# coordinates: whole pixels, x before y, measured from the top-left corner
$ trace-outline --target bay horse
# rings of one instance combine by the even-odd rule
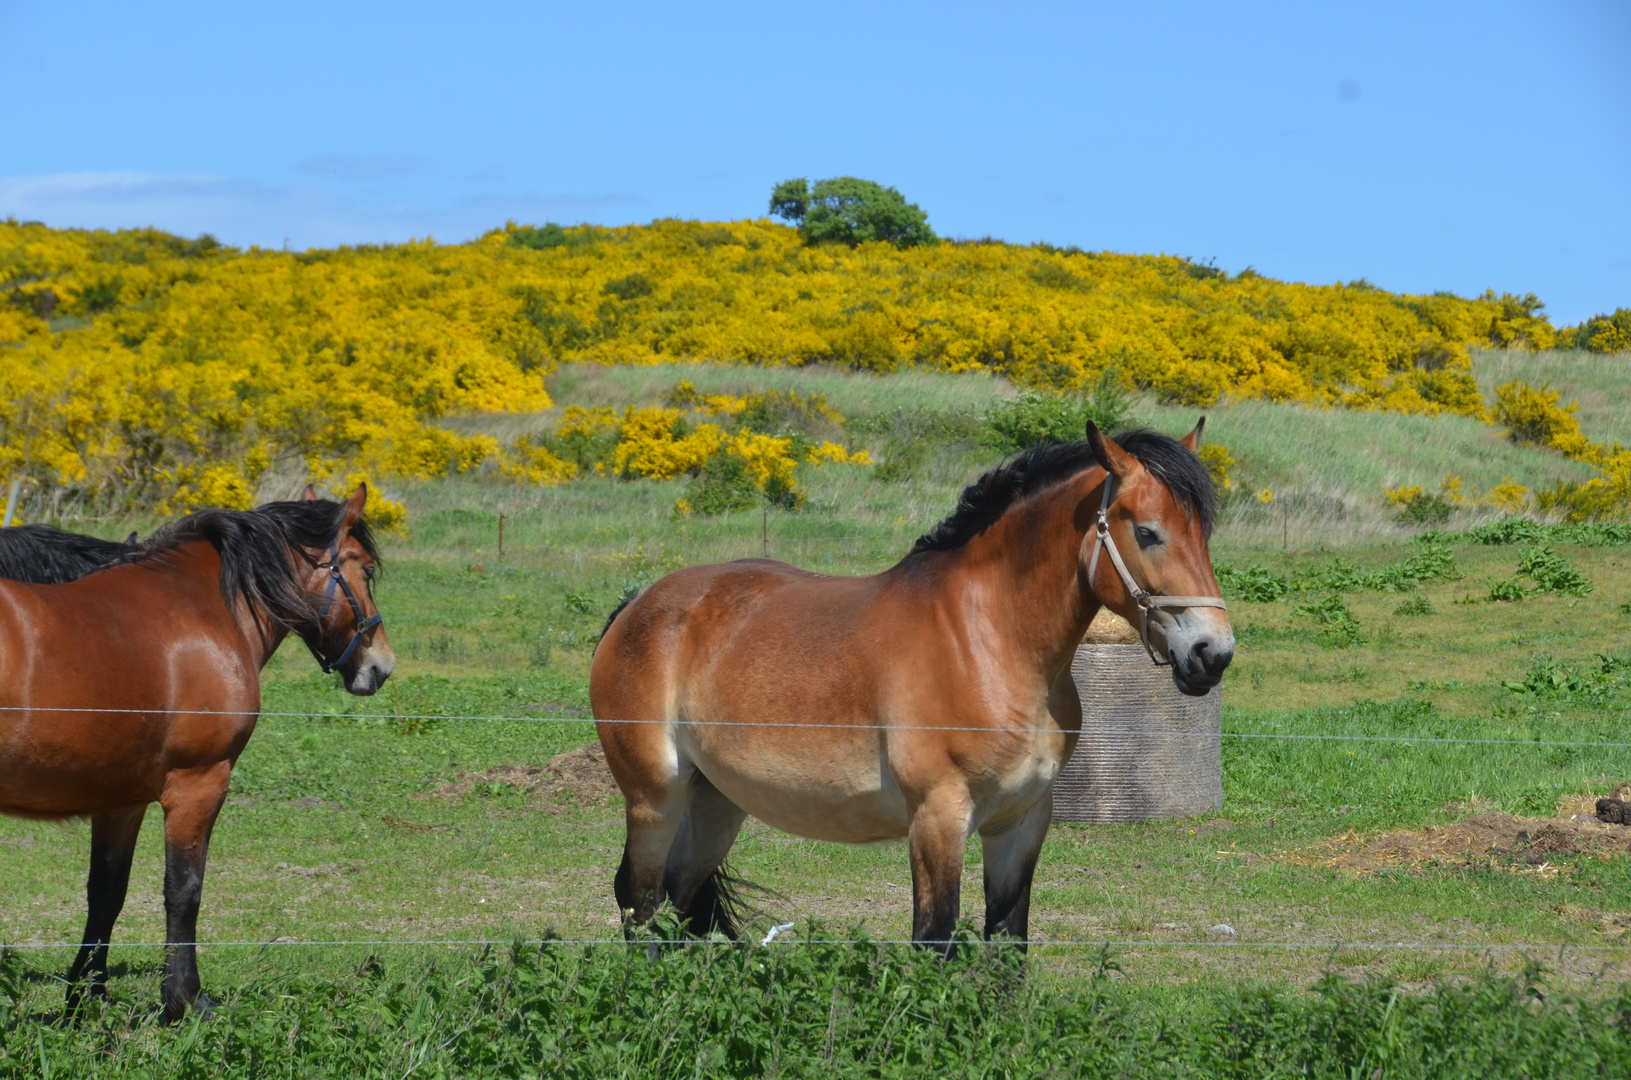
[[[1205,419],[1181,441],[1142,429],[1108,439],[1089,421],[1083,442],[1025,450],[965,488],[955,512],[919,539],[901,563],[872,576],[831,577],[763,558],[679,570],[653,583],[613,614],[593,657],[589,694],[608,765],[626,800],[626,843],[613,888],[626,925],[647,922],[666,899],[689,932],[735,935],[736,901],[722,863],[748,813],[788,833],[819,840],[863,844],[906,836],[912,875],[914,942],[951,953],[967,839],[978,832],[983,844],[986,936],[1027,940],[1031,880],[1051,818],[1051,785],[1077,743],[1083,716],[1069,664],[1101,604],[1138,626],[1153,660],[1170,665],[1178,689],[1198,696],[1219,683],[1233,655],[1234,641],[1207,551],[1218,502],[1211,477],[1196,455]]]
[[[96,567],[66,583],[40,585],[0,579],[0,813],[45,821],[90,816],[92,839],[87,891],[88,915],[81,947],[68,973],[68,1012],[76,1011],[85,992],[105,994],[109,940],[124,902],[137,835],[149,803],[159,802],[164,812],[166,952],[161,998],[165,1020],[179,1020],[190,1004],[207,1013],[196,961],[196,927],[209,840],[236,761],[254,730],[260,706],[260,670],[291,631],[303,638],[325,671],[338,670],[351,694],[373,694],[396,663],[369,588],[380,558],[364,516],[366,485],[342,503],[318,499],[310,487],[302,501],[268,503],[251,511],[204,510],[180,519],[141,543],[115,551],[56,538],[67,576],[76,550]]]

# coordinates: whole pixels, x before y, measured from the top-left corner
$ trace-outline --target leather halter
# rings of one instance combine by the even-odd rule
[[[1101,544],[1108,552],[1112,563],[1129,595],[1138,605],[1140,618],[1139,627],[1140,639],[1155,666],[1171,666],[1173,662],[1170,657],[1163,659],[1157,656],[1151,644],[1149,634],[1149,615],[1155,609],[1181,609],[1195,607],[1213,607],[1226,610],[1225,601],[1220,597],[1190,596],[1166,596],[1153,594],[1142,588],[1135,582],[1117,548],[1109,527],[1107,510],[1111,502],[1111,488],[1117,478],[1107,470],[1100,507],[1097,514],[1096,536],[1088,570],[1088,584],[1093,587]]]
[[[365,634],[383,623],[383,617],[378,613],[365,618],[361,606],[348,582],[344,578],[339,560],[339,549],[344,533],[343,529],[335,538],[327,563],[316,563],[316,569],[329,569],[330,577],[323,603],[312,629],[313,636],[320,633],[323,620],[327,617],[337,588],[343,592],[354,613],[356,624],[354,635],[337,660],[331,663],[326,660],[312,640],[303,630],[298,632],[325,674],[335,671],[343,667]]]

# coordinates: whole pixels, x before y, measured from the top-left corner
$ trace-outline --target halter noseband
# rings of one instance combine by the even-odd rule
[[[316,563],[316,569],[329,569],[330,577],[323,603],[313,627],[313,636],[301,632],[301,637],[325,674],[341,669],[355,650],[364,635],[384,622],[382,615],[378,614],[365,618],[361,606],[348,582],[344,579],[339,560],[339,549],[344,533],[343,529],[336,537],[327,563]],[[319,632],[334,599],[336,588],[343,592],[355,615],[356,629],[351,640],[338,658],[332,664],[325,659],[312,639]]]
[[[1088,570],[1089,587],[1093,585],[1101,545],[1109,553],[1112,563],[1129,595],[1138,605],[1140,617],[1139,629],[1140,639],[1155,666],[1169,666],[1174,662],[1169,658],[1163,660],[1154,652],[1149,635],[1149,616],[1152,610],[1166,608],[1213,607],[1226,610],[1225,601],[1220,597],[1155,595],[1143,589],[1135,582],[1118,550],[1110,531],[1106,512],[1111,501],[1111,488],[1116,478],[1107,470],[1100,507],[1097,514],[1096,536]]]

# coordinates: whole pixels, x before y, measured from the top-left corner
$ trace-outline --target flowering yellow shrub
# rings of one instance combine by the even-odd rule
[[[1531,490],[1512,481],[1511,476],[1506,476],[1501,483],[1490,489],[1485,495],[1482,502],[1511,514],[1519,514],[1528,509],[1533,499]]]
[[[866,465],[873,464],[873,460],[866,449],[851,451],[839,444],[828,441],[822,441],[812,446],[806,453],[805,461],[816,465],[831,464],[843,464]]]
[[[1474,501],[1469,499],[1463,487],[1463,481],[1459,475],[1452,473],[1447,473],[1440,485],[1439,496],[1451,504],[1462,506],[1469,505]]]
[[[758,488],[764,490],[774,484],[784,490],[793,490],[796,486],[795,473],[797,462],[789,453],[793,439],[776,437],[752,432],[740,432],[732,439],[729,448],[731,452],[742,459],[748,473]]]
[[[1484,341],[1544,349],[1557,336],[1533,297],[1401,296],[1356,283],[1317,287],[1223,273],[1182,259],[1001,244],[806,246],[794,229],[764,221],[705,223],[667,220],[623,229],[507,226],[467,245],[410,244],[295,253],[232,249],[144,229],[109,233],[0,222],[0,468],[125,505],[178,509],[214,499],[239,502],[297,475],[337,476],[357,468],[382,476],[428,477],[488,466],[498,475],[557,482],[581,461],[458,434],[436,424],[448,414],[547,409],[543,378],[562,361],[647,364],[698,359],[727,364],[832,364],[879,372],[912,365],[950,372],[995,371],[1026,385],[1081,389],[1108,372],[1171,401],[1205,405],[1227,395],[1405,412],[1482,414],[1465,346]],[[718,450],[715,435],[658,426],[617,436],[631,445],[612,465],[625,476],[677,475]],[[673,406],[733,424],[747,413],[792,409],[791,402],[699,394]],[[601,425],[599,437],[611,438],[610,421],[601,414],[564,417],[562,427]]]
[[[1402,509],[1407,507],[1425,495],[1424,488],[1418,485],[1402,485],[1391,488],[1384,487],[1384,494],[1387,500],[1392,506]]]
[[[610,463],[610,471],[626,478],[640,477],[670,479],[697,472],[725,442],[725,434],[715,425],[703,424],[688,434],[681,434],[679,424],[682,413],[677,409],[629,407],[625,412],[622,422],[620,440],[614,449]]]
[[[1560,393],[1546,385],[1536,388],[1520,380],[1504,384],[1496,388],[1495,422],[1507,426],[1509,436],[1514,442],[1527,443],[1578,452],[1583,446],[1577,417],[1578,405],[1573,403],[1563,407],[1559,404]]]
[[[1232,490],[1233,485],[1229,475],[1229,468],[1237,463],[1230,454],[1228,446],[1209,443],[1202,445],[1197,455],[1205,466],[1219,490],[1224,491]]]
[[[536,444],[531,437],[522,436],[497,454],[499,475],[510,480],[538,485],[554,486],[575,478],[580,470],[576,463],[562,460],[546,447]]]
[[[1598,475],[1581,484],[1561,482],[1553,488],[1533,494],[1534,503],[1542,510],[1576,520],[1631,516],[1631,450],[1619,445],[1594,442],[1579,430],[1577,403],[1561,405],[1559,392],[1544,385],[1537,388],[1518,380],[1496,388],[1495,420],[1507,426],[1509,436],[1515,441],[1542,445],[1594,467]]]

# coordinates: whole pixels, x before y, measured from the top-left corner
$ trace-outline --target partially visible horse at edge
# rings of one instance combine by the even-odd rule
[[[1107,439],[1089,422],[1084,441],[1023,451],[966,488],[954,513],[921,538],[897,566],[869,577],[829,577],[763,558],[687,568],[658,580],[613,614],[591,664],[591,702],[608,764],[626,800],[626,843],[613,888],[626,924],[646,923],[666,899],[691,933],[734,933],[738,907],[723,862],[748,813],[785,832],[819,840],[865,843],[906,836],[912,875],[914,942],[952,952],[966,842],[976,832],[984,844],[985,936],[1027,940],[1031,882],[1051,816],[1051,785],[1076,745],[1083,715],[1069,664],[1101,604],[1139,626],[1153,660],[1170,664],[1178,689],[1199,696],[1221,681],[1235,644],[1207,551],[1218,502],[1212,480],[1196,454],[1205,418],[1183,441],[1140,429]]]
[[[270,503],[249,511],[205,510],[183,518],[140,544],[120,545],[65,533],[36,533],[20,542],[59,546],[56,563],[36,558],[22,570],[39,578],[54,564],[62,584],[34,584],[0,579],[0,814],[46,820],[90,816],[92,835],[86,934],[68,975],[68,1012],[75,1012],[85,992],[104,994],[109,940],[124,902],[137,835],[149,803],[158,802],[164,811],[166,954],[161,996],[165,1020],[180,1020],[190,1004],[207,1013],[196,961],[196,927],[210,834],[227,794],[231,771],[254,729],[260,708],[260,670],[291,631],[303,638],[325,671],[338,670],[351,694],[372,695],[392,672],[395,662],[370,590],[380,557],[363,515],[368,490],[362,485],[344,504],[318,499],[310,488],[302,501]],[[15,569],[0,553],[0,568]]]

